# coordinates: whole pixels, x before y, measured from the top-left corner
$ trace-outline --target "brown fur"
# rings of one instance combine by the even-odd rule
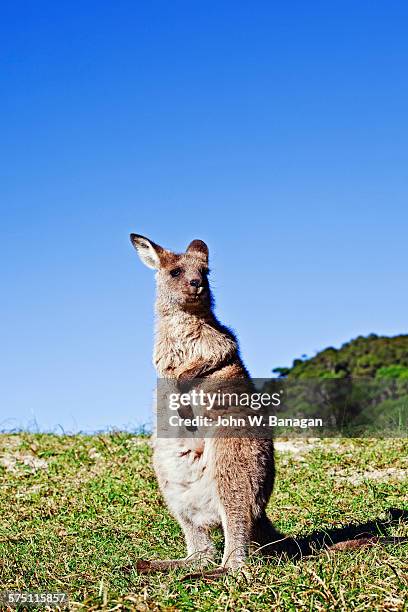
[[[154,351],[154,363],[159,377],[174,378],[180,381],[197,378],[221,381],[250,380],[247,371],[240,357],[236,338],[228,329],[219,323],[212,310],[212,299],[207,277],[208,249],[202,241],[193,241],[185,253],[178,255],[170,252],[141,236],[131,234],[131,240],[144,262],[157,270],[156,324],[156,339]],[[211,446],[204,468],[211,473],[220,509],[219,523],[223,526],[225,538],[223,567],[236,569],[244,563],[250,541],[254,535],[259,535],[261,525],[269,536],[275,533],[265,513],[265,509],[272,491],[274,478],[273,441],[219,436],[213,440],[200,440],[198,444],[190,441],[180,454],[187,459],[193,454],[197,463],[203,460],[205,446]],[[208,530],[212,525],[205,525],[194,519],[190,523],[189,510],[186,507],[186,517],[182,511],[173,511],[185,532],[190,558],[179,560],[144,562],[138,565],[141,572],[183,566],[190,562],[196,562],[199,550],[194,550],[194,539],[206,554],[205,561],[212,557],[212,547],[209,541]],[[165,468],[155,456],[154,463],[163,494],[167,497],[168,473],[164,478]],[[177,277],[172,277],[171,270],[181,270]],[[192,280],[197,282],[198,287],[190,285]]]

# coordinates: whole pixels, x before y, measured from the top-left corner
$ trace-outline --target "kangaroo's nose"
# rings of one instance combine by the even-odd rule
[[[195,287],[198,288],[200,286],[201,282],[199,279],[194,279],[190,280],[190,285]]]

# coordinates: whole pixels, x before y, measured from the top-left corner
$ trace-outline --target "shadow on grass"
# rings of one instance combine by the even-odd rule
[[[408,542],[408,537],[395,537],[389,536],[389,529],[392,525],[408,521],[408,511],[396,508],[388,509],[389,518],[384,520],[378,519],[359,524],[351,524],[338,528],[323,531],[316,531],[304,537],[286,537],[276,531],[274,539],[270,539],[271,544],[262,547],[261,550],[264,555],[269,556],[283,555],[295,560],[318,554],[321,550],[337,551],[354,550],[366,546],[389,544],[395,545]]]

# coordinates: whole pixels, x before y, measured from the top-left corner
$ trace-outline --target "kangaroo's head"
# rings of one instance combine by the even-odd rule
[[[207,310],[211,308],[211,295],[208,280],[208,247],[202,240],[193,240],[186,249],[185,253],[177,254],[165,249],[142,235],[131,234],[130,238],[142,261],[148,267],[156,270],[157,294],[158,305],[164,307],[179,308],[185,311],[198,312]]]

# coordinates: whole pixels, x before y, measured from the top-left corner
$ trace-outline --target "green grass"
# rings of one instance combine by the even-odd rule
[[[182,581],[185,571],[178,570],[165,575],[137,575],[134,569],[137,558],[163,558],[184,555],[184,544],[179,527],[169,514],[159,494],[151,465],[148,439],[124,434],[93,436],[17,435],[0,435],[0,589],[68,591],[73,609],[106,610],[407,610],[408,576],[408,545],[377,545],[352,552],[326,553],[296,562],[283,558],[267,562],[252,557],[246,571],[217,580]],[[403,476],[408,467],[408,440],[378,440],[374,441],[323,441],[288,448],[296,452],[277,451],[277,483],[268,511],[277,527],[286,534],[298,536],[351,523],[364,523],[368,520],[385,519],[390,507],[408,508],[408,480]],[[401,522],[389,528],[392,535],[408,536],[408,524]],[[218,545],[222,547],[222,535],[216,534]]]

